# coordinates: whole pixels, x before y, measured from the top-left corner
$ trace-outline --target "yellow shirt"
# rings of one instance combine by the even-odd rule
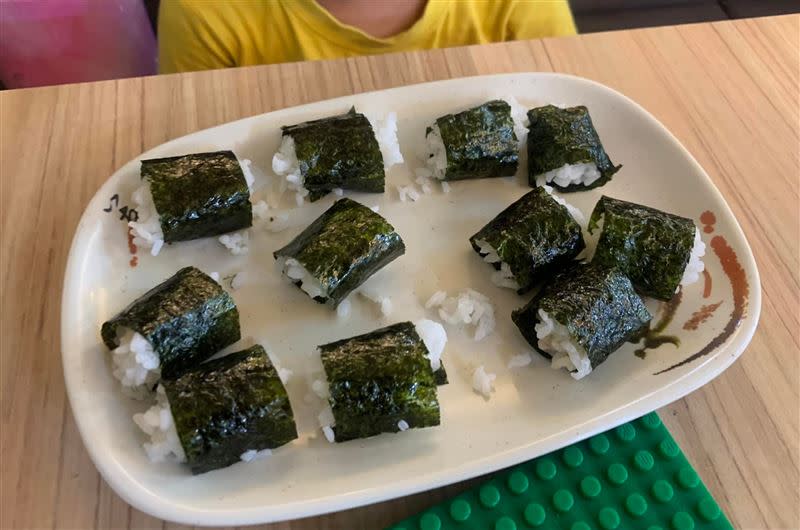
[[[160,71],[167,73],[259,64],[334,58],[574,34],[576,30],[567,0],[429,0],[421,17],[407,30],[389,38],[376,38],[354,27],[341,23],[314,0],[162,0],[158,21]]]

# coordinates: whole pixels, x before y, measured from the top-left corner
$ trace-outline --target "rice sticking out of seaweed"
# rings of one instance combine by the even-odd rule
[[[144,336],[128,328],[120,326],[117,331],[120,345],[112,351],[113,368],[112,373],[120,382],[124,393],[130,397],[138,399],[144,399],[149,396],[154,386],[161,377],[160,363],[158,355],[154,352],[151,344]]]
[[[324,285],[317,280],[300,262],[293,258],[281,258],[278,262],[281,269],[284,275],[297,285],[312,298],[324,298],[328,295]]]
[[[154,205],[149,182],[144,181],[143,184],[132,193],[132,199],[138,214],[137,221],[131,221],[127,224],[131,230],[134,237],[133,242],[137,245],[144,248],[149,248],[152,256],[157,256],[164,244],[164,238],[159,218]]]
[[[546,183],[553,183],[562,187],[567,187],[571,185],[580,184],[585,186],[589,186],[596,182],[602,175],[594,162],[589,163],[567,164],[555,169],[545,172],[542,175]]]
[[[240,455],[240,459],[244,462],[248,463],[254,461],[260,460],[268,457],[272,455],[272,451],[269,449],[255,450],[257,449],[249,449]]]
[[[693,245],[688,263],[684,270],[680,285],[685,286],[697,282],[705,268],[702,258],[705,254],[706,247],[701,238],[699,229],[695,228],[695,236]]]
[[[153,462],[162,462],[170,460],[178,462],[186,462],[186,455],[179,439],[169,403],[163,386],[158,385],[156,392],[156,404],[152,406],[144,413],[133,414],[133,422],[149,437],[149,441],[143,443],[143,447],[149,459]]]
[[[272,169],[278,175],[284,177],[288,189],[295,192],[295,198],[297,206],[302,206],[309,191],[303,185],[303,177],[296,154],[294,139],[288,135],[283,135],[281,144],[278,150],[273,157],[272,162]]]
[[[552,355],[551,367],[555,369],[563,368],[568,370],[573,378],[577,380],[582,378],[589,374],[592,370],[591,362],[585,349],[572,338],[567,327],[551,318],[544,310],[538,309],[538,315],[540,320],[535,326],[539,348]]]
[[[547,193],[559,204],[565,207],[578,224],[583,228],[585,228],[587,224],[586,218],[582,211],[554,193],[554,189],[550,186],[546,184],[542,186]]]

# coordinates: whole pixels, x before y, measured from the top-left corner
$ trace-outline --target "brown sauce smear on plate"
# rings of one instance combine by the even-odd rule
[[[723,236],[714,236],[709,244],[719,259],[724,272],[731,284],[734,304],[729,320],[720,334],[713,339],[703,348],[679,362],[653,375],[657,375],[674,369],[687,364],[708,354],[724,343],[736,330],[744,317],[746,311],[749,294],[749,285],[745,271],[740,264],[736,253]]]
[[[633,353],[638,357],[644,359],[648,350],[655,349],[667,343],[679,346],[680,342],[678,336],[662,334],[663,332],[673,319],[680,303],[682,299],[682,288],[670,301],[661,305],[662,315],[658,323],[654,325],[652,320],[638,333],[628,342],[636,343],[642,340],[642,346],[636,349]]]
[[[693,313],[689,320],[684,323],[683,328],[685,330],[694,330],[698,329],[699,325],[708,320],[722,303],[721,301],[714,304],[704,305],[698,310]]]
[[[132,230],[129,226],[127,233],[127,237],[128,247],[129,251],[132,256],[129,262],[130,267],[135,268],[138,264],[138,258],[136,255],[138,249],[136,244],[134,242],[134,237],[132,233]]]

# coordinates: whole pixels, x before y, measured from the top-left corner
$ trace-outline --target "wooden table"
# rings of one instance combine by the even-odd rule
[[[0,94],[0,169],[2,185],[2,325],[1,338],[2,414],[2,528],[129,528],[174,527],[127,506],[105,485],[87,456],[66,400],[59,349],[60,296],[66,257],[80,214],[101,183],[127,160],[171,138],[232,120],[293,105],[359,92],[453,77],[515,71],[559,71],[587,77],[610,86],[635,99],[664,123],[704,166],[733,209],[752,246],[761,274],[764,296],[761,323],[745,355],[712,383],[659,412],[736,528],[800,528],[800,430],[798,289],[800,205],[798,196],[800,16],[774,18],[662,28],[333,61],[268,66],[4,92]],[[267,526],[271,529],[380,528],[467,488],[468,482],[435,491],[331,515]]]

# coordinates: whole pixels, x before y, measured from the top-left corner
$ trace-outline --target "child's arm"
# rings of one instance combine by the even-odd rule
[[[189,0],[162,0],[160,7],[158,23],[159,59],[159,73],[170,73],[222,68],[236,66],[234,52],[237,41],[235,32],[236,24],[228,18],[236,15],[235,11],[224,7],[220,11],[218,2],[201,2]]]

